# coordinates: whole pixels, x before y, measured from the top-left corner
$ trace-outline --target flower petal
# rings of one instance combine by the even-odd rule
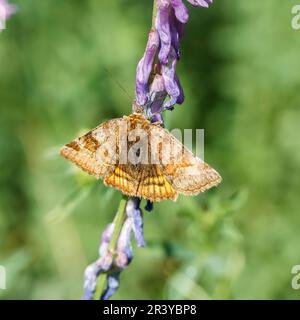
[[[162,110],[163,103],[167,95],[164,82],[162,75],[158,74],[156,74],[151,85],[150,89],[151,113],[150,117],[152,114],[161,112]]]
[[[145,243],[143,233],[143,221],[142,212],[140,208],[139,207],[140,203],[140,199],[138,198],[130,198],[128,201],[126,209],[127,216],[133,220],[133,229],[136,241],[137,241],[137,245],[140,247],[144,247]]]
[[[99,255],[100,257],[106,255],[108,249],[109,243],[111,239],[115,225],[116,224],[112,223],[108,225],[102,234],[101,241],[99,248]]]
[[[84,293],[83,300],[91,300],[93,297],[94,292],[96,288],[97,282],[97,278],[98,268],[95,262],[86,268],[84,274]]]
[[[175,73],[175,80],[179,89],[179,96],[177,98],[177,104],[182,104],[184,102],[185,98],[184,92],[179,79],[177,75]]]
[[[184,31],[184,24],[177,19],[174,12],[171,12],[170,17],[170,23],[171,39],[171,43],[176,52],[178,60],[180,57],[180,42],[182,38]]]
[[[133,220],[129,218],[127,218],[124,223],[121,231],[119,237],[117,245],[117,251],[118,255],[121,254],[118,261],[118,258],[116,262],[116,263],[119,268],[124,269],[131,261],[133,257],[133,253],[131,243],[131,238],[133,227]],[[125,259],[122,259],[122,258],[124,254],[127,259],[127,261],[126,265],[122,262],[119,266],[119,262],[123,261]]]
[[[151,119],[151,123],[154,123],[159,124],[163,126],[164,126],[164,120],[162,116],[162,114],[158,113],[154,115],[153,115]],[[148,209],[147,211],[149,211]]]
[[[188,10],[187,8],[182,1],[183,0],[170,0],[170,2],[174,10],[176,18],[182,23],[186,24],[189,18]]]
[[[175,73],[177,61],[177,55],[174,49],[172,47],[172,49],[169,56],[169,61],[168,65],[166,65],[162,66],[162,74],[164,81],[166,90],[168,94],[170,99],[164,103],[164,109],[173,109],[173,107],[176,103],[178,98],[180,95],[180,90],[178,86],[178,84],[175,77]]]
[[[209,6],[209,4],[213,3],[213,0],[188,0],[188,2],[190,2],[193,6],[198,7],[203,7],[208,8]]]
[[[101,300],[107,300],[116,292],[119,287],[119,282],[120,284],[119,277],[119,272],[117,272],[115,273],[109,274],[107,277],[107,287],[101,297]]]
[[[158,11],[156,19],[156,28],[158,32],[160,39],[160,50],[158,56],[159,61],[163,64],[167,64],[168,60],[168,56],[171,48],[171,35],[169,19],[170,10],[171,10],[170,4],[168,0],[158,0],[157,4],[158,8]]]
[[[149,78],[153,65],[154,60],[159,44],[159,37],[157,31],[152,30],[149,34],[147,46],[144,55],[138,64],[136,74],[136,100],[139,105],[143,106],[147,103],[148,99],[148,89],[149,91],[148,84]]]
[[[108,252],[107,253],[107,254],[99,258],[96,262],[97,268],[98,266],[98,272],[96,273],[106,272],[111,268],[113,261],[113,257],[112,253]]]

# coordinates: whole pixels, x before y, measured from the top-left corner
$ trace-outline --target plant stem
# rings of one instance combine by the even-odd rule
[[[114,228],[113,232],[109,246],[108,251],[114,256],[119,236],[124,222],[126,217],[126,207],[128,199],[128,197],[124,195],[123,195],[119,205],[118,210],[115,217],[113,222],[114,224]],[[107,277],[107,273],[101,273],[98,278],[98,280],[95,294],[94,295],[94,300],[100,300],[102,295],[106,288]]]
[[[128,199],[128,197],[124,195],[123,195],[119,205],[118,211],[114,219],[114,225],[115,225],[113,233],[110,244],[109,243],[109,248],[108,250],[113,254],[115,250],[122,227],[126,217],[126,206]]]
[[[156,29],[155,25],[156,23],[157,9],[158,9],[157,6],[157,0],[153,0],[153,5],[152,20],[152,29]]]

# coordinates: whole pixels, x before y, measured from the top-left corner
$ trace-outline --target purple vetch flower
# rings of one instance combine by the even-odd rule
[[[149,34],[147,46],[143,57],[139,62],[137,67],[136,78],[136,100],[139,105],[144,106],[148,102],[149,94],[149,87],[148,83],[151,72],[153,65],[154,60],[159,44],[159,39],[157,31],[151,30]]]
[[[120,275],[120,272],[115,272],[111,274],[108,274],[107,279],[107,287],[101,297],[101,300],[107,300],[116,292],[119,287],[119,283],[120,283],[119,279]]]
[[[157,113],[151,116],[151,123],[162,124],[160,125],[164,126],[164,121],[161,113]],[[147,211],[149,211],[148,209]]]
[[[213,0],[186,0],[194,6],[197,7],[201,7],[208,8],[209,6],[209,4],[213,3]]]
[[[83,300],[91,300],[96,289],[98,274],[108,271],[111,267],[113,262],[113,258],[112,254],[108,251],[109,243],[111,239],[113,233],[114,227],[113,223],[107,226],[102,235],[102,236],[99,248],[99,257],[97,261],[89,265],[86,269],[84,273],[84,293]]]
[[[16,6],[9,3],[8,2],[7,0],[0,0],[0,21],[1,19],[1,18],[6,20],[10,18],[10,16],[14,14],[16,11]]]
[[[104,256],[107,252],[109,244],[110,241],[112,236],[113,232],[115,226],[114,223],[112,223],[107,226],[102,235],[100,244],[99,249],[99,256]]]
[[[144,56],[140,61],[137,68],[136,83],[136,103],[145,108],[145,115],[153,122],[159,122],[163,124],[163,119],[161,113],[165,110],[172,110],[175,104],[182,104],[184,100],[184,93],[179,80],[176,74],[176,64],[180,57],[180,44],[184,31],[184,27],[187,22],[189,17],[188,10],[182,0],[157,0],[157,14],[155,20],[155,27],[157,31],[153,30],[150,32],[147,47]],[[196,6],[205,6],[211,0],[190,2]],[[159,60],[154,64],[156,53]],[[154,77],[150,78],[151,70],[154,74]]]
[[[129,265],[133,258],[133,252],[131,242],[132,234],[134,234],[138,246],[141,247],[145,245],[143,234],[143,227],[142,212],[139,206],[140,204],[140,198],[128,198],[126,209],[126,218],[119,235],[117,245],[114,252],[109,252],[109,245],[114,231],[115,225],[114,223],[108,225],[102,235],[99,247],[99,257],[96,262],[89,265],[86,269],[84,275],[84,293],[83,300],[92,300],[96,289],[98,276],[102,273],[107,273],[107,284],[106,288],[102,294],[101,299],[106,300],[115,293],[119,286],[120,273]]]
[[[133,254],[131,242],[131,237],[133,230],[133,220],[127,217],[124,223],[121,231],[119,236],[116,253],[116,257],[114,263],[114,267],[108,272],[107,279],[107,286],[101,297],[101,300],[107,300],[116,292],[119,287],[120,279],[120,275],[121,271],[125,269],[130,263],[133,257]]]
[[[175,76],[175,81],[179,90],[179,94],[177,98],[177,104],[182,104],[184,102],[185,98],[184,92],[179,79],[176,73]]]
[[[93,295],[96,289],[97,281],[97,276],[98,272],[97,267],[95,263],[93,263],[86,268],[84,274],[84,294],[82,298],[84,300],[91,300],[93,299]]]
[[[136,241],[138,246],[140,247],[144,247],[145,243],[143,233],[143,222],[142,211],[139,206],[141,201],[140,198],[132,197],[128,200],[128,201],[126,209],[127,216],[132,219],[133,223],[133,229]]]
[[[173,10],[174,8],[175,15],[178,20],[179,21],[184,24],[187,23],[187,22],[189,18],[188,10],[184,4],[182,0],[170,0]]]
[[[148,111],[150,112],[149,119],[150,117],[152,122],[159,122],[163,123],[163,121],[161,113],[163,110],[163,105],[165,100],[167,96],[167,90],[166,92],[163,76],[159,74],[156,74],[150,87],[150,107]]]
[[[170,21],[171,39],[172,47],[174,48],[177,54],[177,57],[179,60],[180,56],[180,42],[183,36],[185,23],[182,22],[177,19],[174,12],[172,11],[170,14]]]
[[[126,268],[133,258],[133,254],[131,242],[131,238],[133,230],[133,220],[128,217],[127,216],[126,221],[125,221],[118,239],[117,250],[116,265],[121,269],[122,269]],[[128,206],[127,204],[126,211],[127,211]]]
[[[174,49],[173,47],[169,56],[169,62],[167,65],[163,65],[162,68],[162,76],[164,80],[165,88],[169,96],[169,100],[165,102],[163,107],[165,110],[172,109],[175,104],[179,102],[183,102],[183,92],[180,85],[178,77],[176,75],[177,55]]]
[[[131,240],[132,233],[134,233],[138,246],[141,247],[145,245],[143,234],[143,229],[142,212],[139,207],[140,203],[140,199],[131,197],[128,201],[126,207],[126,211],[127,217],[124,223],[118,239],[118,242],[116,252],[116,257],[113,264],[113,268],[108,271],[107,284],[106,289],[102,295],[101,299],[106,300],[110,298],[117,290],[119,286],[120,280],[120,274],[124,269],[128,267],[133,258],[133,253],[132,249]]]
[[[159,60],[162,64],[166,64],[168,61],[168,57],[171,47],[171,33],[169,19],[171,8],[169,0],[158,0],[157,3],[157,8],[156,26],[155,26],[158,32],[160,39],[160,50],[158,54],[158,58]]]
[[[179,56],[179,43],[183,33],[183,25],[186,24],[189,18],[188,10],[182,1],[183,0],[158,0],[157,7],[158,5],[158,12],[156,22],[156,27],[158,31],[160,38],[161,43],[160,50],[158,55],[159,61],[163,64],[168,64],[168,56],[173,45]]]

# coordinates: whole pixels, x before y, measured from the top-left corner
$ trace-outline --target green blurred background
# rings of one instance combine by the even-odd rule
[[[182,58],[177,68],[186,94],[186,103],[166,115],[167,128],[205,128],[205,160],[216,168],[224,178],[220,187],[194,198],[180,197],[177,203],[166,201],[155,205],[155,210],[144,217],[147,248],[134,248],[135,257],[131,265],[121,276],[121,286],[114,299],[299,299],[300,292],[291,288],[292,266],[300,263],[300,214],[299,210],[300,176],[300,32],[291,28],[291,8],[300,1],[264,0],[216,0],[209,10],[190,9],[190,19],[182,45]],[[20,10],[7,24],[7,28],[0,37],[0,262],[7,269],[7,290],[0,290],[0,299],[80,299],[82,292],[82,277],[85,267],[96,259],[99,237],[106,224],[113,220],[121,194],[81,172],[58,155],[59,148],[85,130],[92,128],[107,119],[130,113],[132,100],[120,89],[119,82],[133,97],[136,65],[143,53],[151,20],[152,0],[42,0],[14,0]]]

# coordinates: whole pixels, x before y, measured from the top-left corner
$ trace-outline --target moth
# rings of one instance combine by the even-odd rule
[[[221,183],[221,177],[216,170],[197,157],[169,132],[158,124],[153,124],[140,113],[134,113],[130,115],[106,121],[84,135],[65,145],[61,150],[61,155],[75,164],[83,170],[99,179],[103,179],[105,185],[121,190],[123,194],[146,199],[154,202],[168,199],[175,201],[179,194],[188,195],[195,195]]]

